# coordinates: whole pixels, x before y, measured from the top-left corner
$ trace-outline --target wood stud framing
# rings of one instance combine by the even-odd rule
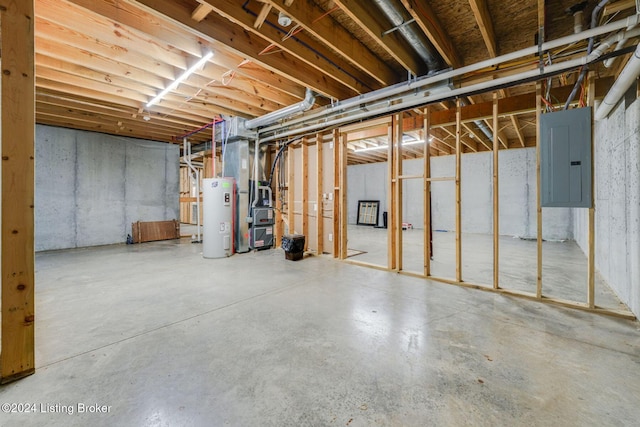
[[[536,296],[539,300],[543,297],[542,290],[542,237],[543,228],[542,221],[541,192],[541,156],[540,137],[540,118],[542,111],[541,99],[542,95],[542,86],[541,82],[537,82],[536,85],[536,178],[537,186],[536,197],[537,219],[537,271]]]
[[[316,137],[317,155],[316,172],[317,187],[316,202],[317,209],[316,213],[317,219],[317,254],[322,255],[324,252],[324,195],[323,180],[324,174],[323,163],[324,141],[324,135],[321,133],[317,133]]]
[[[424,233],[424,273],[425,277],[431,276],[431,265],[430,261],[431,257],[431,188],[430,148],[429,150],[431,132],[430,123],[430,107],[425,107],[423,114],[424,120],[423,124],[424,148],[423,164],[424,176],[423,182],[424,202],[424,211],[423,215],[424,221],[423,225]]]
[[[302,156],[301,162],[302,164],[302,208],[301,213],[302,229],[302,233],[305,237],[305,246],[304,251],[308,250],[309,238],[309,195],[309,143],[308,138],[304,137],[301,144]]]
[[[403,139],[403,131],[402,126],[403,122],[401,113],[393,116],[392,125],[393,138],[392,139],[392,144],[394,152],[393,158],[394,164],[394,175],[391,177],[395,195],[392,209],[395,219],[394,223],[395,227],[394,232],[396,236],[395,247],[389,248],[390,251],[395,250],[396,270],[403,271],[403,179],[401,178],[403,173],[403,149],[402,145]]]
[[[462,238],[461,205],[461,157],[462,153],[461,132],[461,102],[459,97],[456,102],[456,156],[455,160],[456,164],[455,179],[455,209],[456,215],[455,228],[456,238],[455,236],[456,248],[456,281],[462,282]]]
[[[497,132],[494,132],[493,137],[493,271],[494,275],[493,280],[493,289],[499,289],[499,238],[500,234],[499,223],[499,145],[500,145]],[[493,112],[493,128],[498,130],[498,100],[497,93],[493,93],[493,100],[494,105]]]
[[[1,217],[2,238],[0,271],[2,276],[1,281],[0,383],[7,383],[31,374],[35,373],[35,343],[34,339],[35,323],[34,195],[35,185],[34,173],[35,139],[34,83],[35,79],[34,50],[34,0],[12,1],[0,0],[1,41],[2,63],[1,90],[2,95],[1,120]]]

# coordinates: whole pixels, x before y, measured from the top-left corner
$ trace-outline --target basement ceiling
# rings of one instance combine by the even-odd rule
[[[573,33],[574,17],[566,11],[579,1],[456,0],[444,2],[420,0],[84,0],[36,0],[36,119],[38,123],[174,143],[222,115],[253,118],[303,100],[307,86],[320,94],[319,104],[345,99],[447,68],[456,68],[535,45],[539,22],[539,7],[543,7],[547,41]],[[535,116],[526,114],[500,118],[498,133],[503,149],[535,144]],[[210,50],[215,56],[155,105],[145,105]],[[486,150],[489,139],[476,123],[465,124],[463,141],[466,152]],[[450,154],[456,127],[443,126],[434,131],[433,154]],[[635,0],[610,1],[603,13],[602,20],[616,20],[635,12]],[[350,141],[351,150],[385,144],[384,138],[373,137]],[[456,85],[497,77],[499,69],[462,77]],[[369,152],[358,155],[351,152],[350,163],[384,160],[384,154]],[[500,90],[500,98],[532,91],[532,85]],[[620,59],[611,69],[597,68],[600,77],[618,73],[625,61]],[[189,136],[193,144],[211,140],[211,130]],[[572,83],[575,75],[564,75],[554,79],[553,86]],[[491,100],[491,94],[468,97],[467,104]],[[585,8],[584,28],[597,1],[588,1]],[[521,70],[537,66],[536,57],[518,66]],[[444,102],[432,107],[435,111],[452,108],[454,103]],[[407,156],[421,157],[421,147],[407,149]],[[585,50],[586,42],[576,44],[575,51]]]

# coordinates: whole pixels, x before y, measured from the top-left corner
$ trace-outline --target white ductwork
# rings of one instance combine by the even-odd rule
[[[274,123],[281,119],[289,117],[293,115],[307,111],[314,105],[316,97],[315,93],[311,89],[307,88],[305,94],[305,98],[301,102],[272,112],[264,115],[244,122],[244,128],[250,130],[269,125]]]
[[[636,80],[640,74],[640,46],[639,44],[633,55],[599,106],[594,115],[594,120],[601,120],[607,117],[611,111],[629,88]]]

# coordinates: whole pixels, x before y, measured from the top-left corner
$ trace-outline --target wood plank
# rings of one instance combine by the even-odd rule
[[[301,144],[302,148],[301,163],[302,175],[301,179],[302,191],[302,210],[301,214],[302,218],[302,234],[306,237],[304,250],[307,251],[310,238],[309,231],[309,188],[309,153],[308,138],[304,136]]]
[[[191,16],[194,21],[199,22],[206,18],[213,10],[213,8],[208,4],[200,3],[197,7],[193,12]]]
[[[388,249],[396,252],[396,271],[403,271],[403,231],[402,227],[403,217],[403,194],[402,190],[403,184],[401,178],[403,171],[403,149],[402,145],[403,133],[402,125],[403,119],[403,113],[393,114],[392,123],[392,127],[393,137],[391,141],[394,149],[394,175],[391,176],[392,184],[395,188],[395,198],[393,208],[395,220],[394,223],[395,228],[394,232],[396,235],[395,246]]]
[[[456,170],[455,193],[455,209],[456,215],[455,222],[456,234],[455,238],[456,248],[456,279],[458,282],[462,282],[462,232],[461,209],[461,166],[462,144],[462,139],[461,135],[462,131],[461,114],[461,102],[459,97],[456,102]]]
[[[283,212],[283,197],[284,197],[282,185],[281,185],[283,173],[282,166],[283,162],[281,161],[282,157],[281,156],[277,163],[276,168],[274,171],[274,176],[271,177],[275,184],[275,223],[274,227],[275,241],[275,247],[277,248],[281,247],[282,237],[284,233]],[[279,151],[281,147],[281,143],[279,141],[276,146],[276,151]]]
[[[275,73],[294,81],[303,86],[329,97],[344,99],[357,95],[357,93],[332,79],[327,79],[325,74],[305,66],[297,59],[289,55],[259,55],[260,51],[269,44],[252,33],[244,31],[245,30],[223,17],[215,14],[198,23],[191,19],[188,1],[182,0],[137,0],[161,15],[167,16],[216,41],[214,49],[230,50],[237,54],[248,58]]]
[[[333,181],[333,230],[332,234],[333,242],[333,254],[334,258],[341,258],[340,247],[340,219],[341,205],[339,201],[340,199],[340,157],[340,152],[339,148],[341,136],[339,129],[335,129],[333,132],[333,144],[332,142],[334,168]]]
[[[490,57],[496,57],[498,54],[496,43],[496,39],[493,24],[486,0],[469,0],[470,5],[486,46],[489,53]]]
[[[341,8],[344,13],[352,20],[374,41],[389,55],[405,69],[418,76],[424,75],[429,71],[423,60],[413,52],[407,42],[398,32],[394,32],[383,35],[384,32],[389,29],[389,26],[383,26],[376,14],[379,14],[378,10],[362,2],[355,0],[334,0],[334,3]]]
[[[347,186],[347,138],[346,134],[341,134],[339,145],[339,172],[340,180],[339,184],[340,190],[340,198],[339,202],[340,206],[339,210],[340,214],[340,259],[347,259],[348,239],[347,227],[348,225]]]
[[[493,287],[497,290],[499,287],[499,214],[499,152],[500,144],[497,132],[494,132],[493,137],[493,262]],[[493,97],[493,128],[498,130],[498,100],[497,93],[494,92]]]
[[[336,80],[358,93],[363,93],[383,87],[380,83],[359,68],[347,62],[333,50],[313,39],[304,31],[298,32],[294,35],[288,33],[276,25],[265,25],[258,31],[255,27],[254,17],[257,13],[251,13],[250,5],[245,5],[233,0],[212,0],[210,4],[218,14],[230,20],[245,30],[261,38],[271,45],[304,62],[307,66],[325,74],[328,78]],[[262,5],[272,7],[269,3]]]
[[[316,195],[317,211],[317,253],[321,256],[324,252],[324,195],[323,182],[324,178],[323,157],[324,148],[323,135],[322,133],[317,133],[316,136],[317,156],[316,171],[317,191]]]
[[[593,119],[591,132],[592,138],[590,146],[591,152],[591,193],[592,205],[588,210],[588,243],[587,260],[588,264],[587,279],[587,303],[590,308],[595,308],[595,256],[596,258],[595,245],[596,234],[595,227],[595,205],[596,201],[595,192],[595,163],[594,138],[595,132]],[[588,104],[591,108],[595,108],[595,74],[592,70],[588,75]]]
[[[269,13],[271,10],[272,6],[269,4],[264,3],[266,4],[263,4],[259,13],[255,20],[253,27],[259,30],[262,26]]]
[[[169,220],[167,221],[157,221],[141,222],[139,221],[132,223],[132,235],[134,243],[141,243],[145,242],[178,239],[180,238],[180,223],[176,220]]]
[[[0,383],[7,383],[34,373],[35,369],[35,303],[34,298],[35,276],[34,243],[34,196],[35,186],[34,169],[35,121],[34,10],[34,1],[0,0],[0,31],[2,60],[0,142],[2,157],[0,170],[1,186],[1,278],[0,319],[1,323],[0,344]]]
[[[536,196],[537,218],[537,271],[536,292],[536,296],[539,300],[543,297],[542,290],[542,264],[543,260],[542,247],[542,234],[543,230],[542,225],[541,188],[541,152],[540,141],[541,137],[540,132],[540,121],[542,109],[541,101],[542,93],[542,85],[539,80],[536,84]]]
[[[391,116],[391,120],[386,128],[387,132],[387,156],[386,160],[387,164],[387,208],[388,215],[387,228],[387,268],[390,270],[396,270],[397,260],[395,248],[396,240],[396,234],[395,193],[395,188],[393,179],[395,172],[395,163],[394,159],[395,153],[393,147],[394,135],[393,116]]]
[[[333,49],[345,60],[369,75],[383,85],[390,85],[398,82],[406,76],[398,76],[391,67],[374,54],[355,37],[341,26],[335,24],[333,20],[327,17],[321,19],[326,14],[324,10],[309,2],[295,2],[289,7],[283,6],[282,0],[269,0],[269,4],[273,5],[277,10],[285,13],[314,37]]]
[[[424,234],[423,238],[424,252],[424,273],[425,277],[431,276],[431,263],[432,249],[431,244],[432,240],[431,231],[432,227],[431,222],[431,181],[430,152],[429,148],[431,133],[431,120],[430,107],[426,106],[424,110],[423,117],[424,140],[425,148],[423,160],[424,179],[423,186],[424,199],[423,214],[424,219],[423,224]]]
[[[405,0],[401,0],[401,2],[428,38],[433,45],[449,66],[456,68],[462,67],[463,63],[451,39],[438,19],[437,16],[427,1]]]
[[[185,31],[184,26],[154,13],[129,0],[116,2],[110,2],[90,0],[67,0],[128,27],[138,30],[150,36],[149,41],[162,45],[168,45],[194,56],[201,56],[204,42],[209,42],[213,47],[218,46],[214,40],[207,40],[203,35],[193,31]],[[280,75],[275,74],[255,64],[247,63],[243,57],[222,49],[218,49],[208,68],[212,65],[218,66],[217,76],[210,76],[211,79],[216,78],[231,70],[234,74],[233,87],[239,87],[239,77],[247,78],[256,86],[254,90],[242,89],[249,94],[255,94],[272,100],[286,106],[297,102],[279,98],[278,93],[288,96],[294,96],[299,100],[304,97],[304,89]],[[122,55],[123,51],[116,51],[111,55]],[[41,26],[37,25],[39,34]],[[63,40],[67,37],[65,33]]]
[[[292,144],[287,147],[287,207],[288,229],[288,234],[296,234],[294,206],[295,200],[295,173],[294,148]]]

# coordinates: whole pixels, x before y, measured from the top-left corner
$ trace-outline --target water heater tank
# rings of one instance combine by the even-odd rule
[[[203,258],[221,258],[230,256],[234,253],[233,242],[234,224],[233,224],[235,201],[235,182],[234,178],[209,178],[203,180]]]

